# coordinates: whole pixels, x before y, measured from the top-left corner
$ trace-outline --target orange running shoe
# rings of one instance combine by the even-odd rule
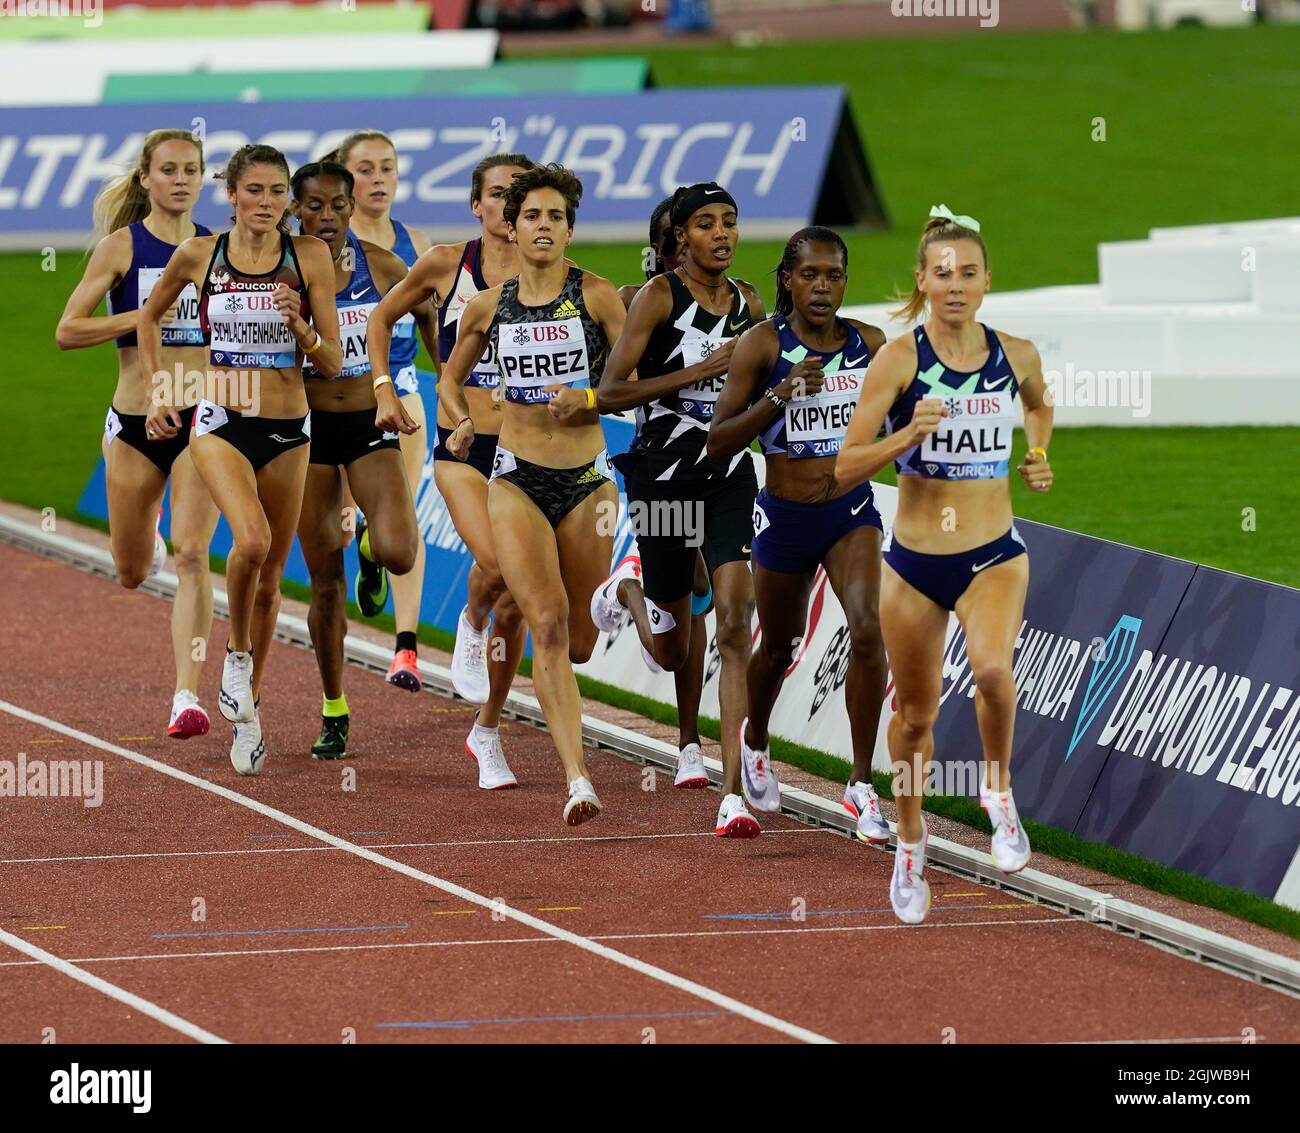
[[[400,650],[395,655],[387,675],[388,682],[407,691],[418,692],[422,687],[422,680],[419,674],[417,655],[414,650]]]

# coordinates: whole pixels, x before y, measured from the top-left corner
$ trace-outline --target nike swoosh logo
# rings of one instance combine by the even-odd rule
[[[986,562],[981,564],[972,564],[972,573],[977,573],[999,561],[1004,556],[1001,554]]]
[[[747,545],[741,548],[743,554],[747,554],[751,553],[751,545]]]
[[[728,324],[728,331],[731,333],[737,333],[747,328],[747,320],[743,320],[738,324]]]
[[[367,447],[373,447],[383,442],[381,441],[385,438],[381,437],[376,439],[369,442]]]
[[[860,504],[855,507],[851,508],[851,515],[855,516],[866,506],[871,502],[871,498],[869,497],[863,500]]]
[[[714,195],[726,191],[722,189],[716,190],[705,190],[705,195]]]
[[[369,289],[368,287],[362,289],[360,292],[350,293],[350,298],[353,302],[365,294]]]
[[[859,364],[868,358],[869,355],[865,354],[854,360],[846,360],[844,364],[845,368],[851,368]]]

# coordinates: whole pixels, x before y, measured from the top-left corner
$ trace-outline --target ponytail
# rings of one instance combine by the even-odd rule
[[[92,213],[96,230],[106,235],[145,218],[151,210],[149,191],[141,182],[150,170],[154,151],[162,143],[172,140],[181,140],[193,145],[198,151],[201,170],[204,158],[202,142],[190,130],[174,129],[153,130],[145,137],[139,157],[132,169],[110,181],[99,194],[94,203]]]
[[[932,215],[923,229],[917,252],[917,270],[923,273],[926,269],[928,247],[935,243],[950,243],[960,240],[972,240],[979,246],[987,268],[988,258],[987,248],[978,229],[968,227],[947,216]],[[927,299],[919,284],[914,283],[910,296],[895,296],[903,305],[889,312],[892,318],[909,323],[919,322],[926,311]]]

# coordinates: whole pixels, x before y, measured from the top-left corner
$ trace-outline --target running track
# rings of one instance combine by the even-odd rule
[[[563,826],[561,770],[545,733],[516,722],[503,735],[521,790],[481,793],[462,741],[472,715],[463,704],[392,690],[373,674],[347,670],[354,759],[320,764],[306,756],[318,724],[319,687],[311,654],[276,643],[263,702],[268,768],[260,779],[240,779],[228,764],[229,728],[218,718],[210,735],[181,744],[163,737],[170,675],[167,602],[0,544],[0,760],[102,760],[104,805],[87,809],[79,799],[0,799],[0,1042],[39,1042],[50,1027],[60,1042],[262,1042],[512,1042],[1027,1041],[1237,1039],[1248,1026],[1264,1041],[1300,1041],[1300,1004],[1295,999],[933,869],[934,911],[922,928],[900,927],[887,906],[892,855],[777,817],[753,843],[714,839],[715,791],[676,792],[662,774],[648,792],[641,767],[604,752],[588,757],[606,813],[576,831]],[[209,663],[201,699],[214,714],[218,666]],[[218,621],[211,652],[221,654],[226,628]]]

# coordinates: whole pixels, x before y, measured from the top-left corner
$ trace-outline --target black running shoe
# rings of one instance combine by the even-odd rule
[[[365,549],[367,529],[365,518],[360,516],[357,523],[355,540],[358,554],[359,570],[354,586],[354,599],[364,617],[372,618],[383,612],[387,603],[389,591],[387,570],[370,558]]]
[[[349,715],[334,717],[322,717],[322,727],[320,736],[311,747],[311,754],[314,759],[333,760],[348,758],[347,745],[349,722]]]

